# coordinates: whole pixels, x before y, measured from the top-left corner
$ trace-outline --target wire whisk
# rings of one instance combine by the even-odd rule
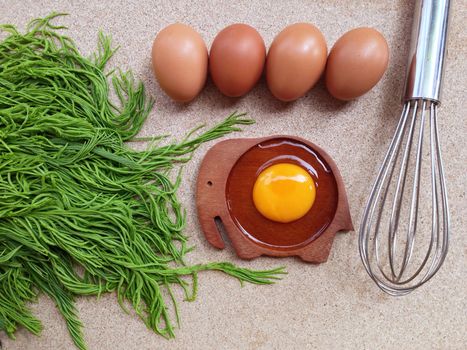
[[[372,190],[362,220],[359,236],[359,251],[365,268],[372,279],[386,293],[396,296],[406,295],[431,279],[442,266],[448,251],[450,220],[446,184],[440,145],[437,119],[440,89],[444,64],[449,8],[449,0],[426,0],[418,2],[415,9],[413,30],[402,114]]]

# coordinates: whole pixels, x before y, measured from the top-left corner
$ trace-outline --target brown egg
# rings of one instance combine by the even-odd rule
[[[327,53],[327,46],[324,37],[317,27],[307,23],[297,23],[287,27],[276,36],[268,52],[266,67],[266,75],[268,87],[273,95],[280,100],[285,101],[290,101],[295,100],[302,96],[317,83],[325,68]]]
[[[208,65],[208,57],[207,48],[203,40],[199,34],[189,26],[180,23],[176,23],[168,26],[159,32],[154,41],[152,48],[152,64],[154,73],[162,90],[174,100],[180,102],[188,102],[197,96],[204,86],[206,81]]]
[[[331,95],[340,100],[350,100],[358,97],[364,94],[373,88],[382,77],[388,66],[389,50],[386,40],[377,30],[370,28],[356,28],[344,34],[334,45],[328,58],[325,76],[326,86]]]
[[[233,24],[220,31],[214,40],[210,51],[209,62],[209,70],[214,83],[221,92],[226,95],[232,97],[238,97],[244,95],[253,88],[261,76],[264,66],[266,51],[264,41],[258,32],[253,28],[245,24]]]

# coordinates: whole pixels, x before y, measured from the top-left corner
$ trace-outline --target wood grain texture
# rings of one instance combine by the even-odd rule
[[[344,230],[353,230],[347,198],[342,178],[335,163],[326,152],[312,143],[301,138],[281,135],[254,139],[234,139],[223,141],[217,144],[208,151],[200,167],[197,183],[197,197],[196,201],[199,221],[206,238],[216,248],[222,249],[226,246],[216,221],[221,221],[230,240],[238,256],[243,259],[251,259],[264,255],[280,257],[291,256],[297,256],[306,262],[321,263],[327,260],[336,232]],[[255,212],[250,196],[252,184],[254,180],[252,171],[244,168],[260,166],[274,154],[269,154],[263,159],[259,159],[258,164],[254,164],[254,160],[247,163],[238,161],[248,153],[253,152],[253,147],[259,144],[263,145],[276,140],[290,140],[305,145],[317,155],[322,163],[326,163],[330,169],[329,176],[334,177],[336,190],[328,195],[337,196],[331,200],[336,202],[331,211],[327,210],[329,217],[329,222],[324,226],[313,226],[313,221],[317,221],[316,216],[319,211],[321,202],[328,202],[327,193],[321,194],[321,201],[318,195],[314,206],[319,210],[291,224],[274,223]],[[277,244],[266,244],[262,241],[256,241],[243,225],[245,215],[249,215],[258,223],[252,227],[258,230],[265,229],[269,235],[289,234],[306,235],[302,242],[287,246],[276,239]],[[233,168],[239,173],[234,188],[228,184]],[[234,200],[243,200],[237,207],[242,209],[236,211],[232,209]],[[231,196],[230,192],[237,190],[243,191],[243,196]],[[295,150],[300,159],[306,158]],[[236,169],[241,165],[242,169]]]

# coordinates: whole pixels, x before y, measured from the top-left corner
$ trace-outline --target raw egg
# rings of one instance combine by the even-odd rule
[[[283,163],[278,163],[267,168],[261,172],[256,180],[253,190],[253,200],[256,208],[262,215],[271,220],[284,223],[294,221],[304,216],[310,209],[314,202],[316,194],[316,190],[314,182],[309,173],[303,168],[295,164]]]
[[[327,53],[327,47],[325,39],[322,33],[316,27],[311,24],[305,23],[298,23],[286,27],[274,40],[269,50],[266,65],[266,77],[268,86],[272,94],[281,101],[293,101],[304,95],[314,86],[321,76],[325,68]]]
[[[364,94],[373,88],[382,77],[388,66],[389,50],[386,40],[377,30],[370,28],[357,28],[346,33],[340,38],[337,41],[333,47],[328,58],[325,76],[326,86],[331,95],[340,100],[350,100],[358,97]]]
[[[262,255],[277,256],[298,256],[305,261],[317,263],[326,261],[336,232],[342,230],[352,230],[352,224],[343,182],[335,163],[322,149],[310,142],[293,136],[271,136],[257,139],[246,138],[225,140],[218,143],[208,151],[201,164],[197,181],[196,205],[200,224],[207,240],[215,247],[223,249],[228,241],[222,233],[226,234],[239,257],[245,259],[252,259]]]
[[[281,249],[293,249],[305,245],[318,237],[331,223],[337,210],[338,186],[333,173],[327,161],[308,144],[289,137],[278,137],[264,140],[247,149],[235,163],[229,172],[225,191],[229,219],[224,215],[220,215],[224,223],[231,219],[241,232],[258,244]],[[219,153],[224,155],[223,160],[228,159],[228,149]],[[215,162],[218,170],[220,162]],[[232,150],[239,150],[239,145]],[[211,173],[217,171],[212,169]]]
[[[212,79],[217,88],[224,94],[231,97],[238,97],[243,95],[252,89],[259,79],[263,71],[266,54],[265,44],[259,33],[253,28],[245,24],[234,24],[227,27],[217,34],[214,40],[210,51],[209,62],[209,68]]]
[[[164,92],[174,100],[180,102],[189,102],[197,96],[205,85],[207,75],[208,63],[208,55],[207,48],[202,38],[195,30],[188,26],[180,23],[176,23],[168,26],[159,32],[154,41],[152,48],[152,65],[155,76],[160,86]]]

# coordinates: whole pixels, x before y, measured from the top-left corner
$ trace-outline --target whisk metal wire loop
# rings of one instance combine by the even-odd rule
[[[405,103],[400,120],[370,195],[367,208],[363,216],[359,242],[360,254],[366,270],[370,276],[382,290],[391,295],[406,295],[432,278],[442,265],[448,249],[450,219],[448,209],[448,203],[444,172],[438,134],[437,115],[437,103],[426,100],[412,100]],[[431,184],[432,223],[430,239],[426,254],[416,271],[408,277],[404,277],[412,258],[419,217],[420,183],[423,155],[423,148],[424,130],[428,119],[430,136]],[[402,231],[400,219],[401,209],[406,189],[411,183],[410,208],[402,260],[398,269],[396,262],[398,239]],[[389,262],[389,272],[385,268],[381,256],[381,241],[384,230],[381,221],[392,187],[392,176],[397,176],[389,221],[387,228],[387,255]],[[413,180],[409,181],[407,176],[410,158],[415,141],[415,167]],[[376,266],[372,266],[370,254],[370,241],[375,255]],[[417,118],[420,132],[416,133]],[[396,169],[398,164],[401,169]]]
[[[446,42],[449,18],[450,0],[417,0],[415,4],[411,40],[403,98],[404,104],[400,120],[370,195],[363,217],[359,237],[359,251],[365,268],[370,276],[382,290],[391,295],[406,295],[432,278],[444,262],[448,247],[450,221],[448,209],[448,201],[438,133],[437,113],[440,97],[442,78],[446,53]],[[431,184],[426,184],[424,175],[428,164],[423,161],[424,145],[429,143]],[[429,243],[425,251],[414,250],[417,242],[417,249],[421,240],[426,239]],[[430,215],[427,204],[431,204],[431,232],[423,226]],[[425,216],[419,212],[428,209]],[[424,136],[429,131],[429,140]],[[392,197],[392,204],[387,208]],[[427,198],[431,193],[431,201]]]

